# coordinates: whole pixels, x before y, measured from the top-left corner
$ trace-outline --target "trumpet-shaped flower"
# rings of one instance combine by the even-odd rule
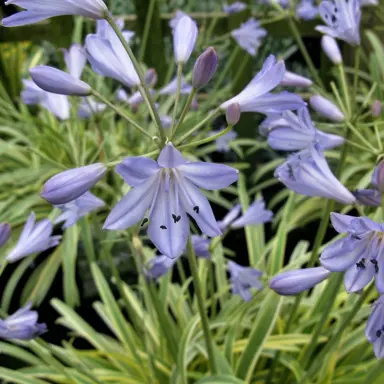
[[[10,237],[11,233],[11,226],[7,223],[0,223],[0,247],[1,247],[6,244]]]
[[[101,38],[108,40],[113,44],[119,40],[114,30],[106,20],[98,20],[96,23],[96,34]],[[121,18],[116,18],[115,22],[127,42],[129,43],[131,39],[135,36],[135,32],[128,30],[124,30],[125,21]]]
[[[373,309],[371,314],[368,320],[365,332],[366,337],[373,346],[374,352],[377,359],[384,359],[384,295],[381,295],[379,299],[373,304]]]
[[[177,80],[176,76],[173,80],[162,88],[160,89],[159,94],[162,95],[172,95],[176,93],[177,89]],[[192,90],[192,86],[186,82],[186,81],[183,77],[181,80],[180,94],[189,94]]]
[[[345,289],[349,292],[357,292],[364,288],[375,277],[376,288],[380,293],[384,293],[384,266],[383,262],[384,250],[384,225],[377,223],[366,217],[356,217],[335,213],[331,213],[331,221],[333,226],[338,233],[347,233],[347,236],[337,240],[325,248],[321,255],[320,260],[321,264],[327,269],[331,271],[346,271],[344,278]]]
[[[23,229],[16,245],[8,255],[7,254],[6,260],[10,263],[17,261],[31,254],[44,251],[59,244],[61,236],[52,236],[53,226],[51,221],[47,219],[42,220],[36,223],[35,220],[36,218],[34,213],[31,213]]]
[[[311,20],[315,19],[318,15],[319,11],[318,7],[314,4],[314,0],[301,0],[296,9],[296,15],[298,19],[307,20]]]
[[[76,44],[76,43],[71,45],[69,49],[62,49],[64,56],[64,60],[66,64],[69,74],[75,78],[80,79],[87,60],[86,51],[80,44]]]
[[[63,95],[56,94],[45,91],[39,87],[31,80],[27,80],[23,79],[24,88],[21,94],[21,98],[26,105],[35,105],[39,104],[50,112],[60,120],[67,120],[70,116],[70,106],[69,101],[67,96]]]
[[[232,222],[230,226],[235,229],[244,227],[248,225],[256,225],[266,223],[271,221],[273,217],[273,213],[265,208],[265,203],[262,197],[251,204],[245,213],[239,218]]]
[[[277,168],[275,172],[275,176],[290,189],[297,193],[309,196],[314,196],[323,197],[336,200],[344,204],[352,204],[356,200],[352,193],[348,191],[332,173],[323,154],[318,147],[311,147],[290,156],[287,161]]]
[[[360,190],[355,190],[353,193],[356,198],[358,204],[360,204],[366,206],[381,206],[382,196],[381,192],[375,189],[358,189]]]
[[[234,38],[241,48],[248,52],[250,55],[255,56],[258,50],[261,45],[263,38],[267,35],[267,31],[260,27],[260,22],[255,20],[254,18],[250,18],[247,22],[241,24],[241,26],[231,32],[232,37]]]
[[[64,222],[63,229],[65,229],[75,224],[80,218],[97,209],[104,206],[104,201],[98,198],[90,192],[86,192],[76,199],[68,203],[61,205],[55,206],[62,211],[62,214],[56,219],[55,224],[57,223]]]
[[[66,15],[78,15],[94,19],[102,19],[106,17],[108,13],[108,9],[102,0],[20,0],[7,0],[4,5],[17,5],[26,10],[10,16],[2,20],[2,25],[6,27],[12,27],[33,24],[52,17]]]
[[[90,97],[83,99],[79,106],[78,113],[79,117],[85,119],[87,119],[93,115],[96,114],[100,113],[104,111],[106,107],[106,104],[99,102],[96,101]]]
[[[242,112],[257,112],[269,114],[280,113],[286,110],[295,110],[303,107],[307,104],[298,96],[285,91],[274,95],[270,91],[277,87],[283,79],[285,74],[285,65],[283,61],[276,62],[276,58],[271,54],[266,60],[261,70],[245,88],[238,95],[223,103],[220,108],[225,111],[231,104],[238,103]]]
[[[20,309],[16,312],[10,316],[3,320],[0,319],[0,339],[4,339],[7,340],[11,339],[20,340],[29,340],[33,339],[46,332],[47,330],[46,324],[42,323],[38,323],[38,315],[36,311],[31,311],[32,304],[29,303],[24,307]]]
[[[352,45],[360,45],[360,34],[359,30],[360,26],[361,14],[360,4],[359,0],[335,0],[334,2],[326,0],[319,5],[320,16],[327,25],[328,26],[317,26],[316,29],[323,33],[338,39],[343,40]]]
[[[336,122],[341,122],[345,120],[345,116],[335,104],[329,100],[322,96],[318,95],[315,95],[310,98],[310,104],[313,109],[320,115],[329,119]]]
[[[223,5],[223,11],[229,15],[241,12],[247,8],[247,4],[244,3],[239,1],[237,1],[233,3],[228,5],[228,4]]]
[[[262,289],[263,285],[260,280],[262,272],[256,269],[248,267],[244,267],[230,260],[227,265],[228,270],[230,274],[230,279],[232,286],[232,293],[240,296],[245,301],[250,301],[252,298],[251,288],[254,288],[258,290]]]
[[[194,48],[197,39],[198,33],[198,28],[196,23],[193,19],[188,16],[184,16],[178,21],[176,26],[173,31],[173,36],[174,54],[176,63],[183,63],[187,62]]]
[[[142,157],[127,158],[116,167],[116,171],[121,175],[126,183],[133,187],[117,204],[110,213],[104,225],[104,229],[115,230],[125,229],[137,223],[143,219],[142,225],[149,221],[148,232],[150,238],[161,253],[173,258],[180,256],[185,248],[190,229],[187,214],[193,218],[203,233],[211,237],[219,236],[221,232],[218,226],[207,198],[203,195],[199,188],[214,190],[223,188],[238,180],[238,171],[228,166],[201,162],[189,162],[183,158],[180,152],[169,143],[161,152],[157,161]]]
[[[315,128],[307,108],[302,108],[295,114],[290,111],[286,111],[281,115],[273,115],[264,120],[260,126],[260,133],[268,136],[268,143],[272,148],[277,150],[292,151],[301,150],[317,144],[321,150],[334,148],[344,143],[344,138],[340,136],[331,134],[325,133]]]

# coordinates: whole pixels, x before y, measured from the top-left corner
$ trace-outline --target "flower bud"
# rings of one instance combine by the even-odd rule
[[[321,40],[321,45],[324,52],[332,62],[336,65],[341,64],[342,62],[342,57],[338,44],[334,38],[330,36],[326,35],[324,35]]]
[[[381,192],[375,189],[358,189],[353,192],[353,194],[356,198],[358,204],[366,206],[381,206],[381,199],[382,197]]]
[[[230,105],[229,105],[226,111],[226,120],[228,125],[233,125],[237,124],[240,119],[241,113],[241,109],[239,103],[234,103]]]
[[[59,173],[48,180],[44,185],[40,196],[54,205],[58,205],[65,204],[81,196],[97,183],[104,175],[108,169],[104,165],[100,163],[90,165],[72,169]]]
[[[333,121],[337,122],[341,122],[345,120],[345,117],[338,107],[329,100],[319,95],[315,95],[310,98],[310,104],[313,109],[319,114]]]
[[[39,87],[48,92],[64,95],[84,96],[88,96],[91,92],[91,88],[88,84],[84,82],[79,79],[75,78],[69,74],[58,69],[51,67],[42,65],[33,68],[29,71],[31,76],[33,80]]]
[[[269,284],[270,288],[280,295],[295,295],[313,287],[327,278],[332,273],[326,269],[322,267],[317,267],[315,268],[310,268],[295,270],[284,272],[272,278]]]
[[[375,100],[372,105],[371,108],[373,118],[374,117],[380,117],[382,110],[382,105],[380,101],[379,100]]]
[[[152,68],[149,68],[145,75],[145,82],[148,86],[148,87],[152,88],[156,85],[158,78],[158,76],[156,70]]]
[[[196,61],[193,72],[192,80],[192,84],[195,89],[198,89],[206,85],[211,79],[215,73],[218,67],[218,57],[214,48],[213,47],[209,47],[200,55]]]
[[[198,28],[195,21],[188,16],[183,16],[177,23],[174,29],[173,34],[174,55],[175,57],[176,63],[183,63],[187,62],[194,48],[197,39],[198,33]]]
[[[382,193],[384,193],[384,160],[382,160],[376,167],[373,173],[372,177],[372,181],[371,181],[375,188],[381,192]]]
[[[9,240],[11,233],[11,228],[9,224],[7,223],[0,223],[0,247],[1,247]]]
[[[310,79],[289,71],[286,71],[283,79],[280,83],[280,85],[286,86],[299,87],[305,88],[306,87],[310,87],[313,83]]]

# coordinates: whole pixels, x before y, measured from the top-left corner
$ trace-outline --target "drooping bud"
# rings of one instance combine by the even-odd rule
[[[33,68],[29,71],[32,78],[35,83],[42,89],[48,92],[64,95],[82,96],[86,96],[90,95],[91,91],[91,87],[86,83],[77,78],[75,78],[69,74],[58,69],[51,67],[42,65]]]
[[[158,78],[158,76],[156,70],[152,68],[149,68],[145,75],[145,82],[148,86],[148,87],[152,88],[156,85]]]
[[[375,189],[358,189],[353,192],[353,194],[356,198],[357,203],[366,206],[381,206],[381,201],[382,197],[381,192]]]
[[[375,188],[381,192],[382,193],[384,193],[384,160],[382,160],[376,167],[373,173],[372,177],[372,181],[371,181]]]
[[[375,100],[372,105],[371,108],[373,118],[374,117],[380,117],[382,110],[382,104],[379,100]]]
[[[214,75],[218,67],[218,57],[216,52],[213,47],[209,47],[200,55],[196,61],[193,72],[192,80],[192,84],[195,89],[198,89],[206,85],[211,79]]]
[[[183,16],[178,22],[173,32],[173,36],[174,54],[176,63],[183,63],[187,62],[194,48],[197,39],[198,33],[198,29],[195,21],[188,16]]]
[[[9,240],[11,233],[11,228],[9,224],[7,223],[0,223],[0,247],[1,247]]]
[[[334,38],[330,36],[326,35],[324,35],[321,40],[321,45],[324,52],[331,61],[336,65],[341,64],[343,60],[342,61],[342,57],[338,44]]]
[[[307,88],[305,87],[310,87],[313,83],[311,80],[305,77],[289,71],[286,71],[283,79],[280,83],[280,85],[287,86],[298,87]]]
[[[329,100],[319,95],[315,95],[310,98],[310,104],[313,109],[319,114],[333,121],[337,122],[341,122],[345,120],[345,116],[336,105]]]
[[[329,275],[332,273],[326,269],[322,267],[318,267],[314,268],[310,268],[295,270],[284,272],[272,278],[269,284],[270,288],[280,295],[295,295],[313,287],[329,277]]]
[[[90,165],[68,170],[60,173],[52,177],[44,184],[41,196],[42,197],[53,205],[59,205],[67,203],[74,200],[82,195],[92,187],[103,177],[107,170],[107,167],[100,163]]]
[[[241,109],[239,103],[234,103],[230,105],[229,105],[226,111],[226,120],[228,125],[234,125],[238,123],[240,119],[241,113]]]

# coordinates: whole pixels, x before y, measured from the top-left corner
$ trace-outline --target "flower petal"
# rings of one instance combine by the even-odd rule
[[[345,274],[344,279],[344,284],[346,289],[348,293],[357,292],[361,290],[371,281],[374,276],[375,271],[374,269],[374,265],[367,260],[365,263],[365,267],[360,267],[357,265],[353,265],[349,268]]]
[[[124,180],[127,184],[133,187],[137,187],[138,186],[149,178],[153,176],[158,172],[160,168],[158,164],[154,160],[144,157],[128,157],[123,160],[120,164],[116,166],[116,171]]]
[[[183,157],[180,152],[174,147],[172,143],[168,143],[162,150],[159,156],[157,161],[160,166],[164,168],[174,168],[178,167],[183,164],[187,163],[187,162]]]

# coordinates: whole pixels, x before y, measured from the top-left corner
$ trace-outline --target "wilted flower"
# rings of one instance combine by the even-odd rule
[[[233,3],[228,5],[223,5],[223,11],[229,15],[237,13],[242,11],[246,9],[247,7],[248,6],[244,3],[239,1],[237,1]]]
[[[51,220],[45,219],[35,223],[36,216],[32,211],[23,229],[16,245],[11,252],[7,255],[6,260],[10,263],[17,261],[31,254],[44,251],[59,244],[61,236],[52,236],[53,226]]]
[[[375,117],[380,117],[382,110],[382,104],[379,100],[375,100],[372,105],[371,108],[372,112],[372,116]]]
[[[67,120],[70,116],[70,106],[69,101],[67,96],[63,95],[55,94],[47,92],[40,88],[31,80],[27,80],[23,79],[24,89],[21,94],[22,101],[27,105],[34,105],[38,104],[49,111],[55,116],[61,120]]]
[[[297,193],[309,196],[314,196],[323,197],[336,200],[344,204],[351,204],[355,202],[355,197],[340,182],[332,173],[323,154],[318,147],[311,147],[289,156],[287,161],[278,167],[275,172],[275,176],[290,189]]]
[[[172,80],[162,88],[160,89],[159,94],[162,95],[172,95],[176,93],[177,89],[177,77],[176,77]],[[181,82],[180,93],[183,94],[189,94],[192,90],[192,86],[187,83],[183,77],[181,78]]]
[[[374,352],[377,359],[381,359],[384,358],[384,294],[373,304],[373,309],[371,314],[368,320],[365,332],[366,337],[373,346]]]
[[[317,6],[315,4],[314,0],[301,0],[296,9],[296,15],[298,19],[307,20],[311,20],[315,19],[318,15],[319,14],[319,10]]]
[[[384,293],[384,283],[383,244],[384,226],[373,221],[367,217],[356,217],[335,213],[331,213],[331,222],[336,231],[340,233],[346,233],[348,236],[337,240],[325,248],[321,255],[320,260],[321,264],[327,269],[333,272],[346,271],[344,278],[345,289],[349,292],[357,292],[363,289],[375,276],[376,288],[380,293]]]
[[[334,148],[344,143],[344,138],[340,136],[331,134],[325,133],[315,128],[307,108],[303,108],[297,111],[297,115],[290,111],[286,111],[281,115],[273,115],[265,119],[259,127],[260,133],[268,137],[268,143],[272,148],[277,150],[292,151],[301,150],[314,145],[318,144],[321,150]]]
[[[81,77],[83,70],[87,60],[85,49],[79,44],[72,44],[69,49],[62,49],[64,56],[64,60],[66,64],[68,71],[72,77],[79,79]]]
[[[329,277],[331,273],[330,271],[322,267],[317,267],[313,268],[310,268],[294,270],[286,272],[281,273],[271,279],[269,284],[270,288],[280,295],[295,295],[311,288],[318,284]]]
[[[264,287],[260,281],[261,275],[262,277],[262,272],[256,269],[248,267],[244,267],[232,261],[228,261],[227,267],[230,274],[230,279],[232,286],[232,293],[240,296],[245,301],[249,301],[252,299],[251,288],[254,288],[258,290],[262,289]]]
[[[102,163],[97,163],[91,165],[75,168],[59,173],[52,177],[44,184],[41,196],[42,197],[53,205],[60,205],[68,203],[76,199],[82,195],[95,185],[106,173],[107,169]]]
[[[2,20],[2,25],[6,27],[12,27],[33,24],[51,17],[65,15],[78,15],[94,19],[102,19],[106,17],[108,13],[108,9],[102,0],[48,0],[33,0],[29,1],[21,0],[7,0],[4,5],[16,5],[26,9],[23,11],[10,16]]]
[[[176,26],[180,19],[187,16],[188,17],[189,17],[188,14],[180,10],[177,10],[174,17],[169,21],[169,26],[170,26],[172,30],[174,30]]]
[[[234,103],[234,104],[229,105],[226,111],[226,120],[228,125],[235,125],[239,122],[241,115],[241,109],[239,104],[238,103]]]
[[[0,223],[0,247],[1,247],[6,244],[10,237],[11,233],[11,226],[7,223]]]
[[[298,96],[287,92],[283,92],[276,94],[268,93],[278,86],[284,77],[285,71],[285,65],[283,61],[276,62],[276,58],[271,54],[266,60],[261,70],[245,88],[237,95],[224,103],[219,107],[225,111],[231,104],[238,103],[242,112],[257,112],[269,114],[280,113],[285,110],[294,110],[302,108],[307,104]]]
[[[336,65],[338,65],[342,63],[343,59],[342,60],[342,55],[337,42],[333,37],[326,35],[324,35],[321,40],[321,45],[324,52],[331,61]]]
[[[310,104],[313,109],[319,114],[333,121],[337,122],[341,122],[345,120],[345,116],[336,105],[329,100],[319,95],[315,95],[310,98]]]
[[[176,63],[183,63],[187,62],[194,48],[197,38],[198,34],[198,30],[196,22],[188,16],[183,16],[178,22],[173,32],[173,36],[174,54]]]
[[[67,73],[55,68],[43,65],[41,65],[28,70],[34,82],[42,89],[48,92],[64,95],[82,96],[86,96],[90,94],[92,90],[89,85],[78,78],[76,78]]]
[[[251,18],[246,22],[241,24],[239,28],[232,31],[231,34],[236,41],[239,45],[241,47],[251,55],[255,56],[262,42],[262,39],[267,35],[267,31],[260,27],[260,23],[253,18]]]
[[[208,201],[199,188],[214,190],[224,188],[236,181],[238,177],[238,171],[225,165],[200,162],[189,162],[184,159],[179,151],[169,142],[159,155],[157,162],[151,159],[143,157],[135,157],[127,158],[116,167],[116,172],[120,174],[126,183],[133,187],[117,204],[107,218],[103,228],[113,230],[125,229],[137,223],[144,218],[142,225],[149,221],[148,233],[150,238],[160,252],[172,258],[176,258],[184,251],[189,233],[189,221],[187,214],[191,216],[206,236],[214,237],[221,234]]]
[[[356,197],[357,203],[366,206],[381,206],[382,197],[381,192],[375,189],[358,189],[353,192],[354,196]]]
[[[209,47],[199,56],[195,63],[192,78],[192,84],[195,89],[198,89],[206,85],[211,79],[214,75],[218,67],[218,58],[215,50],[213,47]]]
[[[228,212],[222,220],[218,221],[219,229],[220,227],[221,231],[225,231],[228,227],[229,228],[233,221],[235,221],[241,213],[241,205],[239,204],[237,204]]]
[[[282,81],[281,81],[280,85],[286,86],[299,87],[310,87],[313,83],[311,80],[305,77],[289,71],[286,71]]]
[[[384,193],[384,160],[382,160],[375,168],[373,173],[371,182],[374,187],[382,193]]]
[[[98,102],[93,99],[89,97],[88,98],[84,98],[79,106],[78,114],[80,118],[86,119],[93,115],[93,114],[97,114],[102,112],[106,109],[106,104],[99,102]]]
[[[327,25],[328,26],[317,26],[316,30],[336,38],[343,40],[352,45],[360,45],[360,34],[359,30],[360,26],[361,12],[359,0],[334,0],[334,2],[326,0],[319,5],[320,16]]]
[[[75,224],[80,218],[97,209],[104,206],[104,201],[98,198],[90,192],[86,192],[76,199],[68,203],[60,205],[55,206],[62,211],[62,214],[56,219],[55,224],[57,223],[64,222],[63,229],[65,229]]]
[[[262,197],[252,203],[244,214],[239,218],[232,222],[230,226],[235,229],[244,227],[248,225],[256,225],[266,223],[271,221],[273,217],[273,213],[265,208],[265,203]]]
[[[216,146],[216,150],[220,152],[229,152],[231,148],[229,144],[237,137],[237,133],[235,131],[231,131],[221,136],[215,140]],[[223,131],[223,129],[219,129],[221,130],[211,132],[210,135],[215,135]]]
[[[46,332],[47,330],[46,324],[42,323],[38,323],[38,315],[36,311],[31,311],[32,304],[30,303],[24,307],[20,309],[12,315],[3,320],[0,319],[0,339],[4,339],[7,340],[11,339],[20,340],[29,340],[33,339]]]

